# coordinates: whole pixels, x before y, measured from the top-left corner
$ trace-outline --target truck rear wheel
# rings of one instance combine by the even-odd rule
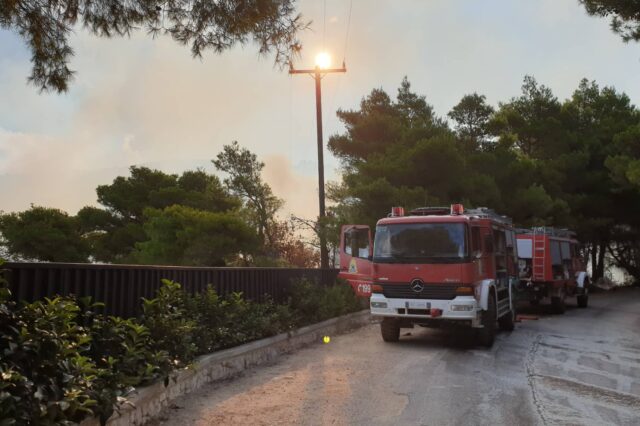
[[[586,308],[588,305],[588,298],[589,298],[588,294],[577,295],[577,303],[578,307],[582,308]]]
[[[495,294],[489,293],[488,309],[482,313],[482,322],[483,328],[478,330],[478,340],[481,345],[489,348],[494,344],[496,329],[496,317]]]
[[[382,337],[385,342],[398,342],[400,334],[400,329],[398,321],[394,319],[390,318],[384,318],[381,323],[381,333]]]
[[[515,328],[516,313],[515,306],[512,306],[512,310],[497,320],[501,330],[506,331],[513,331]]]
[[[552,297],[551,300],[551,306],[553,313],[558,314],[563,314],[565,313],[565,309],[564,292],[561,297]]]

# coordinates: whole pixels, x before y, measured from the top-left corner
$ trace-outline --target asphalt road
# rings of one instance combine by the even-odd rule
[[[418,328],[403,329],[400,343],[384,343],[380,338],[378,326],[373,324],[349,334],[334,336],[329,344],[318,344],[282,358],[276,364],[251,370],[235,380],[214,384],[178,400],[155,421],[155,425],[270,425],[277,424],[334,425],[415,425],[542,425],[563,424],[598,425],[640,425],[640,289],[630,289],[591,296],[589,309],[579,309],[570,305],[564,315],[550,315],[539,309],[528,313],[539,314],[539,319],[520,322],[513,333],[499,333],[494,348],[487,350],[472,345],[470,337],[442,331]]]

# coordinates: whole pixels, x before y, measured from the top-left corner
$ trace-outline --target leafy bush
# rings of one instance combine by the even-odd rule
[[[326,287],[320,286],[307,280],[303,279],[291,284],[290,291],[289,306],[293,319],[293,323],[297,326],[302,326],[314,323],[338,316],[364,309],[360,299],[356,298],[352,289],[345,282],[339,282],[335,285]]]
[[[100,406],[98,412],[103,422],[113,414],[114,402],[120,400],[137,386],[143,386],[168,375],[172,368],[168,354],[164,351],[157,348],[147,328],[133,319],[124,319],[116,317],[97,316],[91,323],[90,331],[92,342],[89,353],[101,372],[100,377]]]
[[[261,303],[244,300],[239,292],[221,298],[211,286],[205,292],[192,296],[186,293],[178,283],[165,280],[155,299],[143,300],[143,317],[139,319],[108,318],[98,312],[103,305],[93,303],[87,298],[60,297],[18,306],[11,300],[11,294],[0,278],[0,426],[25,424],[54,425],[78,422],[88,416],[98,416],[103,423],[111,416],[118,403],[134,388],[168,377],[171,370],[185,366],[197,356],[276,334],[290,329],[354,311],[360,307],[350,288],[344,284],[326,288],[303,280],[291,286],[291,296],[288,304],[277,304],[269,299]]]
[[[19,344],[21,324],[15,312],[15,304],[11,299],[11,293],[6,287],[6,282],[0,274],[0,414],[0,424],[25,424],[29,422],[32,413],[37,412],[33,396],[33,383],[14,366],[10,364],[9,358],[16,350]],[[0,267],[2,262],[0,259]]]
[[[290,295],[288,304],[291,310],[295,326],[301,326],[312,323],[317,322],[322,320],[320,314],[320,308],[322,300],[322,293],[323,289],[319,286],[307,280],[302,280],[296,281],[291,284],[289,290]]]
[[[193,332],[196,327],[196,322],[191,318],[192,313],[189,308],[192,301],[182,289],[180,284],[165,279],[162,286],[159,290],[155,299],[143,299],[143,323],[148,329],[156,348],[169,354],[171,363],[176,367],[182,367],[189,363],[195,356],[197,348],[194,342]]]
[[[289,310],[286,305],[279,305],[268,299],[262,303],[255,303],[244,300],[241,293],[233,293],[225,297],[220,297],[212,287],[208,287],[206,291],[193,297],[192,306],[196,327],[194,333],[199,355],[234,346],[264,337],[272,336],[288,329],[291,323]]]
[[[14,411],[14,417],[8,417],[8,421],[29,418],[27,423],[42,424],[58,424],[65,421],[80,421],[85,417],[94,413],[93,408],[99,403],[100,395],[97,384],[99,373],[91,359],[84,355],[91,339],[84,328],[79,325],[76,320],[79,306],[71,298],[56,298],[33,303],[13,312],[10,318],[2,318],[11,322],[2,321],[9,333],[8,340],[3,336],[2,361],[3,379],[5,374],[13,387],[8,393],[20,399],[17,407],[9,407],[9,412]],[[3,311],[12,310],[9,304],[3,303]]]
[[[269,299],[262,303],[257,303],[249,302],[243,299],[241,293],[235,293],[226,299],[228,303],[227,307],[228,329],[234,330],[230,340],[223,343],[222,347],[228,347],[277,334],[290,328],[290,322],[291,316],[288,306],[284,305],[278,305]]]
[[[104,423],[113,412],[115,403],[134,386],[143,385],[167,374],[170,368],[167,355],[156,348],[147,328],[132,319],[128,320],[100,315],[95,312],[100,304],[91,304],[89,300],[69,297],[58,297],[17,307],[8,289],[0,284],[0,409],[0,425],[25,424],[50,425],[77,422],[88,416],[97,415]]]
[[[323,320],[343,315],[360,310],[365,308],[367,306],[360,303],[365,299],[358,299],[355,295],[352,288],[345,283],[339,283],[335,285],[323,288],[320,305],[319,317]]]

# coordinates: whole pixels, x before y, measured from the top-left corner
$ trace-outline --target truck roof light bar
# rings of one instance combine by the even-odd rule
[[[465,210],[465,214],[471,216],[475,216],[478,218],[486,218],[491,219],[497,222],[505,224],[512,225],[512,219],[504,215],[500,215],[493,210],[486,207],[477,207],[479,208]]]
[[[392,207],[391,212],[388,216],[389,217],[401,217],[405,215],[404,208],[402,207]]]
[[[461,204],[452,204],[451,207],[450,214],[453,215],[461,215],[465,213],[464,208],[465,207]]]
[[[452,212],[449,207],[423,207],[419,208],[415,208],[408,213],[413,216],[417,216],[440,215],[448,215]]]

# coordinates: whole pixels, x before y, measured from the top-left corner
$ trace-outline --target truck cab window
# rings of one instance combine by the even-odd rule
[[[442,263],[463,262],[468,256],[467,242],[468,238],[466,225],[462,223],[399,223],[391,225],[379,225],[376,229],[374,249],[374,261],[380,263]]]
[[[494,229],[493,233],[494,245],[494,251],[496,263],[496,270],[501,272],[507,270],[506,254],[506,237],[504,229]]]
[[[480,235],[480,230],[479,228],[475,226],[471,228],[471,238],[472,252],[474,255],[479,252],[482,252],[481,240]]]
[[[352,229],[344,234],[344,249],[345,253],[354,257],[368,259],[370,250],[369,245],[369,233],[368,229]]]

